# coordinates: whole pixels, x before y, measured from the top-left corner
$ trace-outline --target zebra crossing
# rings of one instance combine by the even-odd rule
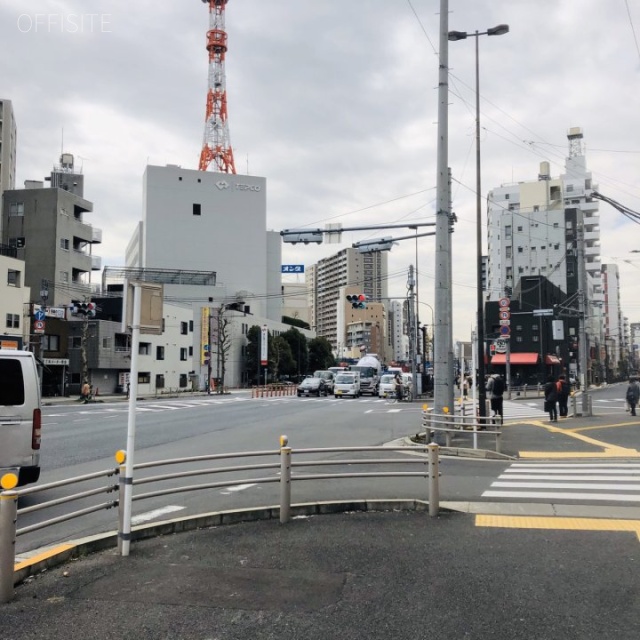
[[[515,421],[527,419],[543,419],[548,418],[548,413],[543,410],[543,405],[541,401],[515,401],[503,400],[503,413],[505,422]],[[473,402],[468,402],[464,404],[464,415],[472,415],[473,411]],[[459,403],[456,407],[456,415],[460,415],[461,411]]]
[[[640,463],[624,462],[600,463],[526,463],[516,462],[509,466],[491,485],[482,495],[483,498],[498,498],[516,500],[546,500],[561,501],[565,500],[586,502],[603,501],[634,503],[640,503]]]

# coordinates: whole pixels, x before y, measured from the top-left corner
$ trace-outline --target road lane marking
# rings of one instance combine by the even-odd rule
[[[583,493],[562,492],[540,491],[496,491],[488,490],[483,493],[481,497],[519,498],[567,500],[576,500],[630,502],[640,502],[640,495],[632,495],[610,494],[600,493],[596,494],[592,493],[587,494]]]
[[[185,506],[168,505],[168,506],[147,512],[131,517],[131,524],[135,526],[142,523],[150,521],[162,516],[185,509]]]
[[[475,518],[475,526],[480,527],[510,528],[554,530],[593,531],[626,532],[634,532],[640,542],[640,520],[634,520],[587,518],[548,517],[526,516],[510,516],[477,514]]]
[[[546,489],[592,489],[632,491],[640,491],[640,484],[599,483],[589,482],[568,481],[564,482],[555,481],[548,478],[546,482],[542,482],[520,481],[516,482],[499,480],[492,483],[491,487],[512,488],[516,488],[520,487],[533,489],[537,488]]]
[[[219,492],[223,495],[229,495],[234,492],[237,492],[245,490],[249,488],[257,486],[257,483],[250,483],[246,484],[242,484],[230,486]]]
[[[34,555],[33,555],[23,559],[17,558],[19,560],[14,565],[14,572],[26,567],[33,565],[57,555],[75,547],[73,544],[63,544]]]

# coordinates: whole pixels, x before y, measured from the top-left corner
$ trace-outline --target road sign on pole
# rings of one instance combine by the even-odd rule
[[[510,327],[506,325],[502,325],[500,328],[500,337],[504,339],[509,338],[510,334]]]

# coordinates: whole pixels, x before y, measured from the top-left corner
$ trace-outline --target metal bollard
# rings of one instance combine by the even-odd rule
[[[288,442],[288,437],[283,434],[280,438],[280,454],[281,458],[280,477],[280,523],[284,524],[290,521],[291,491],[291,457],[292,449],[287,446]]]
[[[438,515],[439,509],[439,446],[434,443],[427,444],[429,468],[428,496],[429,502],[429,516],[434,517]]]
[[[12,490],[5,490],[0,493],[0,603],[8,603],[13,599],[14,595],[15,542],[16,538],[18,497],[16,492]]]

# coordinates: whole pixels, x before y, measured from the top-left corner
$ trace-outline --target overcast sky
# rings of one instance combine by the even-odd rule
[[[268,228],[315,227],[331,222],[354,226],[435,221],[439,0],[230,0],[225,13],[229,42],[226,67],[230,133],[237,171],[268,178]],[[42,179],[58,160],[64,129],[64,150],[74,154],[85,175],[85,195],[96,207],[88,222],[103,229],[102,265],[123,265],[125,247],[141,215],[142,177],[146,164],[175,164],[196,169],[202,142],[207,76],[207,6],[198,0],[2,0],[0,7],[0,97],[12,100],[18,127],[18,188],[25,179]],[[510,25],[510,34],[480,40],[482,155],[482,192],[505,183],[537,179],[540,160],[550,160],[554,177],[563,172],[569,127],[583,127],[587,164],[601,192],[640,212],[640,129],[638,119],[640,64],[640,5],[634,0],[450,0],[449,29],[480,32],[503,22]],[[474,40],[450,43],[449,163],[454,177],[453,198],[458,220],[454,237],[454,339],[468,340],[476,310]],[[600,204],[602,260],[619,264],[623,290],[623,310],[631,321],[640,321],[640,253],[640,228],[609,206]],[[343,233],[343,245],[283,246],[283,263],[309,265],[358,240],[385,235],[406,235],[412,231]],[[389,255],[390,295],[405,295],[408,265],[417,262],[414,240],[398,244]],[[434,306],[434,238],[418,240],[419,300]],[[420,321],[431,324],[431,310],[420,304]]]

